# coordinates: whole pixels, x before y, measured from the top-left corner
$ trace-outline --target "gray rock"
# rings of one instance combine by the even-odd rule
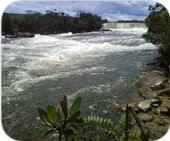
[[[151,104],[151,103],[160,101],[157,99],[151,99],[142,101],[138,104],[138,108],[143,111],[146,111],[150,108]]]

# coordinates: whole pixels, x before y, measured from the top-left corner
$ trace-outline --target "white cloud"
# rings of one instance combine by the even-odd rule
[[[25,13],[26,10],[30,10],[39,12],[43,13],[47,10],[52,10],[57,9],[58,11],[62,11],[67,13],[72,16],[77,15],[75,14],[79,11],[89,12],[93,14],[97,14],[98,15],[103,17],[101,18],[106,18],[111,21],[120,20],[132,19],[145,19],[149,13],[148,9],[149,5],[153,5],[157,2],[151,1],[17,1],[8,6],[5,11],[7,12],[20,13]]]

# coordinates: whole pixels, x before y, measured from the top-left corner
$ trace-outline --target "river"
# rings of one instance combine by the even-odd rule
[[[157,52],[157,47],[150,43],[148,43],[140,36],[147,31],[145,28],[132,28],[128,29],[113,29],[110,31],[106,31],[74,34],[70,33],[49,35],[37,35],[33,38],[23,38],[9,39],[2,37],[2,88],[2,122],[5,132],[11,137],[18,140],[30,141],[31,140],[42,140],[41,138],[47,129],[42,127],[38,118],[37,108],[40,107],[44,108],[49,104],[53,104],[57,106],[65,94],[71,103],[75,97],[82,96],[83,101],[81,107],[83,115],[98,115],[106,118],[110,118],[116,121],[120,118],[120,113],[114,110],[114,107],[119,104],[130,102],[139,97],[137,93],[137,89],[134,84],[141,76],[154,69],[156,66],[148,65],[143,65],[149,63],[156,62]],[[45,140],[49,140],[47,137]]]

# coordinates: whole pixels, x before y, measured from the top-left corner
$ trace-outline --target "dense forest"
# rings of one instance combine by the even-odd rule
[[[27,32],[45,34],[51,34],[69,32],[75,33],[82,32],[86,32],[95,31],[101,29],[102,25],[105,22],[109,22],[106,20],[102,20],[100,16],[89,13],[81,12],[81,11],[77,13],[75,17],[69,15],[63,12],[57,12],[57,10],[52,11],[48,10],[47,10],[45,14],[29,10],[25,12],[27,13],[25,14],[20,14],[4,13],[2,19],[2,32],[3,34],[19,32]]]
[[[169,14],[166,8],[162,5],[158,3],[157,3],[154,5],[149,7],[150,14],[149,15],[145,20],[146,25],[148,28],[148,30],[143,36],[146,40],[147,41],[159,46],[159,52],[161,55],[161,57],[159,59],[160,66],[165,68],[169,70],[170,70],[170,19]]]

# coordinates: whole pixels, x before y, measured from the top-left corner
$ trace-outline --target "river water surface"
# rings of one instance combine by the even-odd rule
[[[70,102],[77,96],[82,96],[83,100],[82,107],[81,106],[83,115],[98,115],[107,118],[111,118],[116,121],[120,117],[120,113],[114,110],[114,107],[119,104],[130,102],[139,97],[137,93],[137,89],[134,85],[138,78],[154,68],[156,66],[147,66],[143,64],[156,62],[155,58],[157,57],[157,47],[141,38],[141,35],[147,31],[143,28],[134,28],[130,29],[116,29],[106,32],[98,32],[71,34],[73,33],[49,35],[37,35],[33,38],[23,38],[9,39],[2,37],[2,118],[2,122],[5,132],[11,137],[18,140],[43,140],[40,139],[47,129],[41,126],[38,117],[37,107],[45,108],[49,104],[53,104],[57,106],[65,94]],[[49,140],[47,137],[45,140]]]

